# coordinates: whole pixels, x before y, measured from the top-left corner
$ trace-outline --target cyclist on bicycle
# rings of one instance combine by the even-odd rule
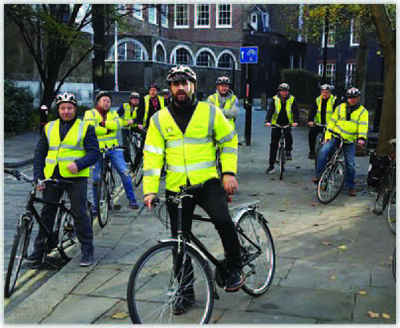
[[[367,138],[368,126],[368,111],[360,104],[361,92],[356,88],[352,87],[346,91],[346,102],[339,105],[335,110],[328,124],[324,139],[325,144],[323,146],[318,157],[316,175],[313,179],[314,184],[318,182],[323,172],[329,155],[334,149],[337,141],[334,137],[332,140],[332,133],[328,132],[331,130],[339,134],[345,139],[344,148],[344,153],[346,169],[346,182],[350,196],[356,196],[355,183],[355,141],[361,147],[363,147]]]
[[[146,137],[146,132],[149,126],[150,119],[156,112],[165,107],[164,97],[158,95],[159,87],[157,83],[151,83],[149,87],[149,94],[144,97],[140,102],[137,117],[138,127],[141,132],[142,140],[145,141]],[[141,142],[141,147],[136,155],[132,170],[133,172],[139,164],[143,156],[144,142]]]
[[[140,96],[138,92],[132,92],[129,97],[129,102],[121,104],[120,108],[118,110],[119,117],[123,117],[123,121],[124,125],[122,132],[123,146],[125,147],[124,152],[124,159],[126,163],[129,163],[131,157],[130,148],[128,143],[128,139],[130,135],[129,130],[137,128],[137,113],[139,105]]]
[[[272,98],[274,99],[266,116],[265,121],[265,125],[268,127],[272,126],[276,124],[283,126],[289,125],[294,127],[298,126],[299,118],[299,113],[297,103],[294,96],[289,94],[290,86],[286,83],[281,83],[278,87],[278,93]],[[272,127],[271,132],[271,137],[269,159],[269,166],[266,171],[266,173],[271,173],[275,171],[274,166],[281,133],[281,129]],[[285,136],[285,142],[286,160],[292,160],[291,152],[293,143],[293,140],[290,126],[284,130]],[[283,108],[286,110],[281,110]]]
[[[222,76],[217,79],[216,83],[217,91],[213,94],[208,97],[207,101],[212,104],[221,109],[228,120],[235,129],[235,122],[238,112],[238,101],[236,96],[230,88],[231,81],[227,76]]]
[[[122,119],[121,119],[116,111],[110,111],[112,98],[110,94],[104,91],[100,91],[96,97],[96,108],[86,111],[84,118],[87,122],[95,127],[96,134],[99,141],[99,145],[101,150],[115,146],[118,146],[117,131],[121,129],[123,125]],[[138,206],[133,188],[132,182],[124,160],[122,150],[120,149],[109,151],[107,155],[110,159],[112,165],[116,170],[120,176],[129,202],[129,207],[133,209],[138,209]],[[95,165],[93,173],[93,215],[97,216],[98,201],[97,196],[97,185],[100,180],[101,170],[101,164],[102,158]]]
[[[236,132],[225,117],[220,109],[205,102],[198,102],[195,96],[195,90],[197,86],[197,78],[193,70],[186,66],[177,66],[170,70],[167,77],[171,92],[171,102],[168,108],[164,108],[151,118],[144,151],[144,171],[143,186],[144,202],[149,208],[159,189],[161,170],[165,161],[166,167],[166,197],[177,194],[181,186],[204,184],[193,193],[193,198],[183,198],[183,224],[190,230],[192,222],[190,218],[196,205],[201,206],[210,217],[221,238],[231,274],[226,291],[234,292],[240,289],[244,282],[241,271],[239,240],[227,206],[226,194],[233,194],[237,189],[236,173],[237,169],[237,156],[238,138]],[[176,237],[177,205],[173,203],[166,203],[171,221],[171,234]],[[214,140],[218,143],[221,150],[221,160],[223,173],[222,186],[217,174]],[[177,303],[174,310],[177,315],[184,313],[191,304],[185,297],[181,303]],[[193,297],[193,288],[187,288],[188,297]]]
[[[69,198],[73,217],[78,239],[81,245],[82,258],[79,266],[90,266],[93,262],[93,230],[86,211],[87,199],[87,183],[89,175],[89,167],[95,163],[100,157],[99,145],[94,128],[77,118],[76,114],[77,106],[77,99],[73,94],[65,93],[58,95],[55,100],[59,118],[46,124],[35,149],[34,162],[34,176],[38,181],[37,190],[43,190],[43,199],[46,201],[59,202],[64,189],[51,185],[45,185],[42,180],[51,178],[67,180],[74,184],[64,186]],[[40,229],[34,243],[34,251],[28,256],[27,261],[31,263],[41,263],[44,255],[44,244],[46,237],[45,233]],[[45,204],[41,211],[41,217],[48,231],[53,231],[54,222],[57,211],[56,205]]]
[[[322,125],[326,125],[329,121],[333,113],[335,108],[340,104],[340,100],[335,96],[331,94],[333,88],[328,84],[323,84],[320,88],[320,96],[317,97],[315,102],[309,113],[308,118],[308,124],[310,128],[309,133],[309,149],[310,151],[308,157],[310,159],[315,159],[315,145],[317,136],[319,133],[323,133],[324,129]]]
[[[163,89],[161,92],[162,97],[164,98],[164,103],[166,108],[169,105],[170,101],[170,94],[169,89]]]

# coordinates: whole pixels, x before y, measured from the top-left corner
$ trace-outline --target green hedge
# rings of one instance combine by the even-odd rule
[[[290,88],[290,93],[296,97],[297,103],[306,104],[313,104],[316,98],[319,94],[319,83],[321,78],[318,74],[314,74],[304,69],[291,69],[287,68],[280,71],[281,77],[282,82],[289,84]]]
[[[19,133],[31,129],[31,125],[34,120],[34,116],[33,105],[34,97],[26,88],[18,87],[11,81],[5,79],[4,86],[4,133]]]

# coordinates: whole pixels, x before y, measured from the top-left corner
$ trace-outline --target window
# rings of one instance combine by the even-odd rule
[[[166,55],[164,50],[162,46],[159,44],[158,46],[157,44],[156,51],[156,61],[159,62],[166,62]]]
[[[326,65],[326,83],[330,84],[331,85],[335,85],[336,66],[336,64],[333,64],[331,63]],[[319,75],[323,76],[323,64],[319,64]]]
[[[148,8],[148,21],[153,24],[157,24],[157,12],[156,7],[152,6]]]
[[[351,87],[353,84],[354,86],[356,74],[357,64],[351,63],[347,63],[346,66],[346,72],[345,83],[345,87],[346,89]]]
[[[131,40],[133,41],[123,42],[119,44],[118,45],[117,51],[118,59],[119,61],[140,60],[146,60],[147,55],[142,44],[136,41]],[[114,51],[112,48],[108,59],[110,60],[114,60]]]
[[[328,39],[327,46],[330,47],[335,47],[335,30],[333,26],[330,26],[328,33]],[[325,29],[323,29],[322,38],[322,49],[325,45]]]
[[[232,7],[231,5],[227,5],[223,4],[225,5],[218,5],[216,6],[217,10],[217,20],[216,27],[232,27],[232,14],[231,9],[232,11]]]
[[[353,18],[351,21],[351,25],[350,42],[350,46],[359,46],[360,40],[360,19],[359,17],[357,18]]]
[[[210,67],[214,66],[214,63],[213,58],[210,53],[206,51],[202,51],[197,57],[196,64],[197,66],[201,66]]]
[[[289,57],[289,67],[293,69],[294,67],[294,57],[295,56],[291,55]]]
[[[303,68],[303,58],[304,57],[300,56],[298,58],[298,68]]]
[[[229,54],[224,54],[219,58],[218,63],[218,67],[221,68],[233,68],[234,66],[234,62],[233,57]]]
[[[209,5],[200,4],[195,6],[195,27],[210,27],[210,18]]]
[[[143,20],[143,5],[141,4],[132,4],[132,14],[135,18]]]
[[[252,13],[251,15],[250,24],[253,28],[255,30],[259,29],[258,28],[258,17],[256,13]]]
[[[265,31],[269,30],[269,17],[270,19],[269,13],[266,13],[266,12],[262,14],[263,26]]]
[[[191,60],[189,59],[191,58],[190,54],[187,50],[183,48],[180,48],[176,50],[175,57],[175,64],[180,65],[189,65],[191,64]]]
[[[127,5],[125,4],[118,4],[120,5],[116,5],[117,12],[119,15],[123,15],[127,13]]]
[[[176,28],[188,28],[189,26],[189,8],[187,4],[177,4],[179,5],[175,5],[175,15],[174,24]]]
[[[162,6],[161,4],[161,25],[166,28],[168,27],[168,6],[167,4],[163,4]]]

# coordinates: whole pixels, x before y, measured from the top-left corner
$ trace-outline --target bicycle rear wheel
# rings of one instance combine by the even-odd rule
[[[319,181],[317,189],[317,197],[320,202],[324,204],[327,204],[333,201],[339,194],[341,190],[344,183],[345,169],[344,165],[341,161],[337,161],[332,165],[328,165],[322,175]]]
[[[5,283],[5,297],[9,298],[14,291],[16,284],[21,268],[23,261],[27,256],[27,253],[31,234],[31,230],[29,227],[29,221],[33,218],[27,219],[21,216],[21,224],[17,228],[11,253],[6,276]]]
[[[314,162],[315,166],[315,170],[317,170],[317,165],[318,157],[321,147],[322,149],[322,144],[321,142],[323,138],[323,134],[321,133],[319,133],[316,138],[315,149],[315,157]]]
[[[134,183],[135,187],[138,187],[140,184],[143,178],[143,161],[142,159],[138,166],[135,173],[134,179]]]
[[[205,259],[191,247],[186,244],[184,258],[177,259],[178,241],[170,241],[157,244],[152,247],[141,256],[135,265],[131,273],[128,285],[127,298],[130,316],[133,323],[154,324],[196,324],[208,323],[212,314],[214,298],[214,286],[211,271]],[[179,315],[174,314],[174,307],[185,297],[184,293],[188,294],[190,289],[190,298],[186,299],[192,303],[187,312]],[[181,284],[183,279],[186,285]],[[182,263],[179,267],[176,263]]]
[[[109,191],[108,182],[105,178],[105,180],[101,179],[97,187],[97,193],[98,207],[97,211],[98,217],[98,221],[101,228],[105,227],[109,219],[109,216],[111,208]]]
[[[272,282],[275,270],[275,252],[273,240],[267,225],[264,219],[261,215],[257,215],[254,211],[247,211],[240,217],[236,226],[241,246],[243,252],[242,256],[244,265],[243,270],[245,278],[245,282],[242,288],[249,295],[258,297],[265,293],[269,288]]]
[[[64,260],[68,262],[77,255],[79,251],[77,236],[72,215],[68,212],[65,211],[61,213],[59,220],[60,220],[58,235],[58,248],[61,256]]]
[[[395,235],[396,235],[396,189],[394,189],[391,194],[389,198],[388,205],[388,214],[387,218],[389,230]]]

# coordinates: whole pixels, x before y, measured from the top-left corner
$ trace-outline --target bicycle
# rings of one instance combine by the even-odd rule
[[[174,197],[168,200],[178,204],[178,234],[176,238],[161,240],[142,255],[132,269],[127,290],[127,299],[130,316],[133,323],[208,323],[213,312],[214,299],[220,299],[215,286],[223,288],[227,285],[226,279],[230,274],[226,261],[216,259],[199,240],[187,229],[182,226],[182,198],[191,196],[190,192],[199,186],[181,187],[181,191]],[[247,203],[236,207],[233,219],[239,237],[245,282],[242,288],[245,293],[258,298],[269,289],[273,279],[275,268],[275,253],[273,240],[264,216],[259,212],[257,203]],[[193,288],[195,298],[189,311],[179,315],[173,315],[174,304],[183,298],[182,293],[189,288]],[[199,221],[211,222],[209,218],[194,214],[192,218]],[[210,261],[215,267],[214,275],[211,270]]]
[[[11,175],[16,179],[20,181],[21,179],[31,184],[33,187],[29,193],[25,212],[19,217],[7,271],[5,283],[5,297],[10,297],[15,289],[17,280],[21,270],[23,262],[28,256],[28,250],[35,220],[44,232],[46,236],[44,247],[45,254],[50,254],[54,248],[58,251],[61,257],[65,262],[69,262],[79,251],[78,247],[73,248],[77,243],[77,238],[72,215],[64,187],[74,182],[64,180],[48,179],[44,182],[64,189],[63,197],[57,202],[46,201],[36,196],[37,190],[37,182],[23,173],[16,170],[4,169],[4,172]],[[42,222],[41,217],[35,207],[35,203],[51,204],[58,207],[58,212],[56,216],[53,231],[50,232]]]
[[[141,134],[137,132],[132,129],[129,129],[128,132],[128,139],[127,137],[130,156],[130,167],[133,168],[134,160],[141,147],[142,142],[142,138]]]
[[[317,197],[319,201],[323,204],[327,204],[333,201],[339,194],[343,186],[345,177],[345,167],[343,157],[343,151],[344,140],[342,136],[334,131],[330,131],[340,143],[336,145],[336,148],[331,156],[318,182],[317,193]]]
[[[279,179],[282,180],[283,178],[283,173],[285,170],[284,166],[286,162],[285,147],[285,130],[290,127],[290,125],[282,126],[276,124],[272,126],[278,128],[281,130],[281,135],[280,137],[278,149],[276,162],[279,163],[279,167],[280,171]]]
[[[314,126],[322,127],[323,129],[323,131],[322,132],[317,134],[315,145],[315,157],[314,161],[315,165],[315,171],[317,168],[318,156],[319,152],[323,145],[324,137],[327,127],[327,125],[314,123]]]
[[[140,152],[140,150],[144,141],[142,135],[140,134],[136,134],[137,141],[138,147],[135,156],[141,155],[139,156],[141,156],[140,160],[138,164],[132,172],[134,174],[133,183],[135,187],[139,186],[143,178],[143,152]],[[144,127],[143,130],[146,134],[147,131]]]

